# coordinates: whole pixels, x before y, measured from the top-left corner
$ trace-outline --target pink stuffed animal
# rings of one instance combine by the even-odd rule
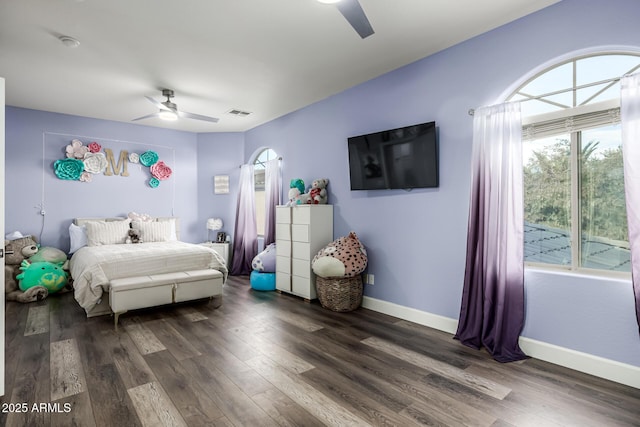
[[[362,273],[365,269],[367,265],[368,259],[366,250],[358,238],[355,232],[351,231],[347,237],[340,237],[319,251],[312,261],[312,269],[318,276],[326,278],[345,277],[353,277]]]

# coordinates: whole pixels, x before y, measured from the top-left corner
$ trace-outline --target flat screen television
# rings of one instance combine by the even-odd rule
[[[430,122],[363,135],[348,138],[349,165],[351,190],[401,189],[428,188],[438,187],[439,183],[438,158],[438,148],[435,122]]]

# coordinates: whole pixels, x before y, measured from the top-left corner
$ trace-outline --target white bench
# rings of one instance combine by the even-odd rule
[[[145,308],[217,296],[222,295],[223,274],[217,270],[208,269],[199,270],[114,279],[110,281],[109,303],[114,315],[114,324],[117,331],[119,316],[129,310]]]

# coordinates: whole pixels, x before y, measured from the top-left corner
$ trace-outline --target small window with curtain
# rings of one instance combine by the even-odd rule
[[[265,148],[255,158],[254,162],[255,200],[256,222],[258,236],[264,236],[265,230],[265,219],[266,215],[265,208],[265,173],[266,163],[269,161],[277,158],[277,154],[273,149]]]

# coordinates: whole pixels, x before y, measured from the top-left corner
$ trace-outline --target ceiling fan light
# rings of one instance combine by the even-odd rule
[[[168,121],[173,121],[177,120],[178,116],[177,115],[174,111],[168,110],[160,110],[158,116],[160,119]]]

